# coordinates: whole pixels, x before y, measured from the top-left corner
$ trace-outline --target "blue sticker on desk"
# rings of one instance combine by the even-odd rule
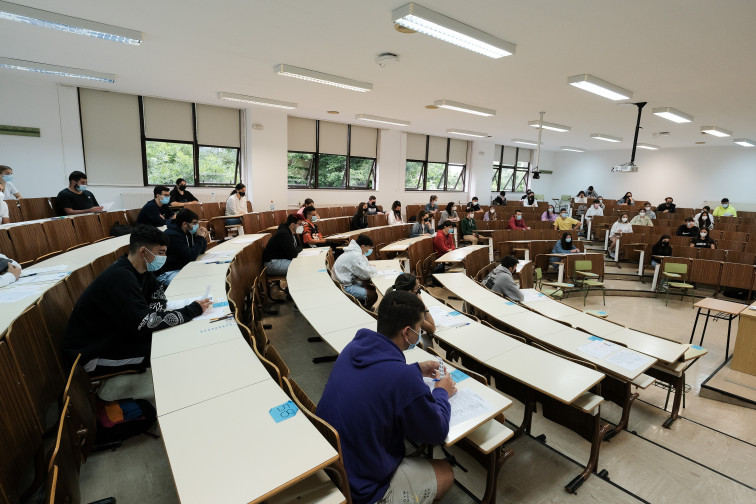
[[[696,350],[704,350],[704,348],[700,346],[696,345],[691,345],[691,349],[692,348]]]
[[[599,337],[595,336],[589,336],[588,339],[592,341],[603,341],[603,339]]]
[[[450,375],[452,379],[455,383],[458,383],[470,377],[460,370],[454,370]]]
[[[598,310],[597,313],[601,315],[607,315],[607,312],[602,310]]]
[[[317,272],[325,272],[328,270],[326,269],[319,269],[321,270],[317,270]]]
[[[453,311],[449,312],[449,315],[454,316],[460,315],[460,312],[455,310],[456,311]]]
[[[509,305],[513,305],[516,303],[509,301],[508,301],[504,304]]]
[[[270,409],[269,413],[276,423],[286,420],[295,416],[298,410],[297,407],[293,401],[287,401],[287,402],[275,407]]]
[[[219,302],[213,303],[212,307],[214,308],[225,307],[229,306],[229,305],[228,301],[221,301],[223,302]]]
[[[233,326],[237,326],[236,322],[233,318],[229,318],[227,322],[222,322],[219,324],[213,324],[204,329],[203,329],[198,332],[202,333],[206,333],[217,330],[222,329],[226,327]]]

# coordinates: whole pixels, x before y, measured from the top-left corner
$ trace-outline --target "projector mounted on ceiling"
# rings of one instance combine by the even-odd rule
[[[612,167],[611,172],[637,172],[639,167],[631,162],[629,162],[620,165],[616,165]]]
[[[638,140],[638,136],[640,128],[640,124],[642,109],[646,104],[648,102],[639,102],[634,104],[638,107],[638,113],[635,131],[634,141],[632,150],[631,159],[629,162],[619,165],[615,165],[611,168],[611,172],[638,172],[638,166],[634,163]]]

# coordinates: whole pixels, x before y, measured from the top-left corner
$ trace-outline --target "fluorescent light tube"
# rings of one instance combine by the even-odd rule
[[[77,78],[102,82],[111,83],[115,82],[116,75],[87,70],[60,66],[15,59],[0,57],[0,68],[4,68],[28,71],[51,75],[66,77]]]
[[[704,126],[700,128],[702,133],[707,133],[714,136],[719,137],[727,137],[732,135],[732,132],[729,131],[722,128],[717,127],[713,126]]]
[[[649,150],[659,150],[660,148],[659,146],[651,144],[643,143],[637,143],[637,148]]]
[[[274,71],[279,75],[296,78],[308,81],[360,92],[366,92],[372,90],[373,85],[370,83],[358,81],[338,76],[284,64],[279,64],[274,67]]]
[[[537,141],[524,139],[512,139],[513,144],[514,143],[533,146],[538,146],[539,144]]]
[[[746,147],[756,147],[756,142],[753,141],[746,138],[741,138],[733,140],[733,142],[741,146]]]
[[[407,126],[411,125],[411,122],[402,120],[388,118],[370,115],[364,114],[355,114],[355,119],[372,122],[381,123],[399,126]]]
[[[447,129],[447,134],[454,134],[463,136],[467,136],[477,138],[485,138],[489,136],[487,133],[476,132],[472,131],[457,129]]]
[[[585,149],[574,147],[567,146],[564,146],[560,147],[560,150],[565,151],[583,153],[581,152],[585,152]]]
[[[659,108],[654,108],[652,111],[653,114],[666,119],[672,121],[676,123],[683,123],[692,122],[694,118],[691,116],[670,107],[663,107]]]
[[[223,92],[218,92],[216,96],[220,99],[231,101],[247,103],[254,105],[285,109],[289,110],[297,108],[298,104],[296,103],[274,100],[233,93]]]
[[[396,24],[472,51],[495,59],[514,54],[516,50],[516,45],[501,39],[413,2],[411,2],[392,11],[392,20]]]
[[[603,80],[589,74],[581,74],[568,78],[568,84],[573,86],[598,95],[615,101],[633,98],[632,92]]]
[[[571,127],[547,122],[542,122],[542,128],[545,130],[549,130],[559,132],[569,132],[571,129]],[[534,120],[536,121],[531,121],[527,124],[532,127],[539,128],[540,124],[540,120]]]
[[[434,101],[434,105],[438,107],[482,116],[495,116],[496,112],[495,110],[478,107],[444,99],[445,100],[440,100]]]
[[[83,19],[20,5],[0,0],[0,19],[4,19],[81,35],[133,45],[140,45],[142,41],[142,32]]]
[[[590,136],[594,139],[617,143],[618,142],[622,142],[622,138],[612,136],[603,134],[597,134],[599,133],[595,134],[591,134]]]

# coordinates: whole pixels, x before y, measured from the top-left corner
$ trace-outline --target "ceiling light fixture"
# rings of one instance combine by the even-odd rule
[[[476,132],[472,131],[457,129],[447,129],[447,134],[454,134],[463,136],[467,136],[477,138],[485,138],[489,136],[487,133]]]
[[[339,87],[350,90],[361,92],[366,92],[372,90],[373,86],[371,83],[363,82],[329,74],[285,64],[279,64],[274,67],[274,71],[279,75],[296,78],[312,82]]]
[[[355,119],[366,121],[381,123],[399,126],[410,126],[412,122],[402,120],[387,118],[376,116],[364,114],[355,114]]]
[[[534,146],[538,146],[539,144],[537,141],[524,139],[515,139],[512,139],[512,142],[518,144]]]
[[[413,2],[410,2],[392,11],[392,19],[394,23],[409,29],[419,32],[483,55],[496,59],[514,54],[516,50],[516,45],[498,38],[485,32]]]
[[[140,45],[142,41],[142,33],[138,31],[56,13],[3,1],[0,1],[0,19],[4,19],[57,30],[131,45]]]
[[[463,112],[483,116],[495,116],[496,112],[495,110],[478,107],[444,99],[440,100],[434,101],[434,105],[441,108]]]
[[[562,146],[561,145],[560,150],[565,151],[581,153],[585,152],[585,149],[574,147],[566,146]]]
[[[590,137],[597,140],[601,140],[615,143],[622,142],[622,138],[612,136],[603,134],[595,133],[597,134],[591,134]]]
[[[603,80],[589,74],[581,74],[568,78],[568,84],[573,86],[598,95],[615,101],[629,99],[633,96],[632,92]]]
[[[542,122],[542,126],[539,120],[527,122],[529,126],[536,128],[542,127],[543,129],[548,130],[559,132],[569,132],[571,129],[571,127],[547,122]]]
[[[676,123],[683,123],[692,122],[694,118],[691,116],[670,107],[653,108],[652,111],[653,114]]]
[[[659,146],[651,144],[643,143],[637,143],[637,148],[649,150],[659,150],[660,148]]]
[[[756,147],[756,143],[752,140],[745,138],[741,138],[733,140],[733,142],[741,146],[746,147]]]
[[[702,133],[707,133],[714,136],[719,137],[725,137],[732,136],[732,132],[719,127],[711,126],[704,126],[700,128]]]
[[[225,92],[218,92],[216,96],[220,99],[231,101],[248,103],[253,105],[264,106],[289,110],[297,108],[298,104],[296,103],[275,100],[244,95]]]
[[[109,83],[114,83],[117,75],[87,70],[60,66],[2,57],[0,57],[0,68],[4,68],[35,72],[44,74],[83,79]]]

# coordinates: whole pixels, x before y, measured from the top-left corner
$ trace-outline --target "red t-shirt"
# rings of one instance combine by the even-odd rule
[[[527,225],[525,223],[523,219],[517,220],[514,215],[512,216],[511,216],[509,220],[508,227],[510,229],[527,229]]]
[[[434,250],[439,257],[447,252],[455,249],[453,237],[451,234],[446,234],[442,231],[438,231],[433,239]]]

